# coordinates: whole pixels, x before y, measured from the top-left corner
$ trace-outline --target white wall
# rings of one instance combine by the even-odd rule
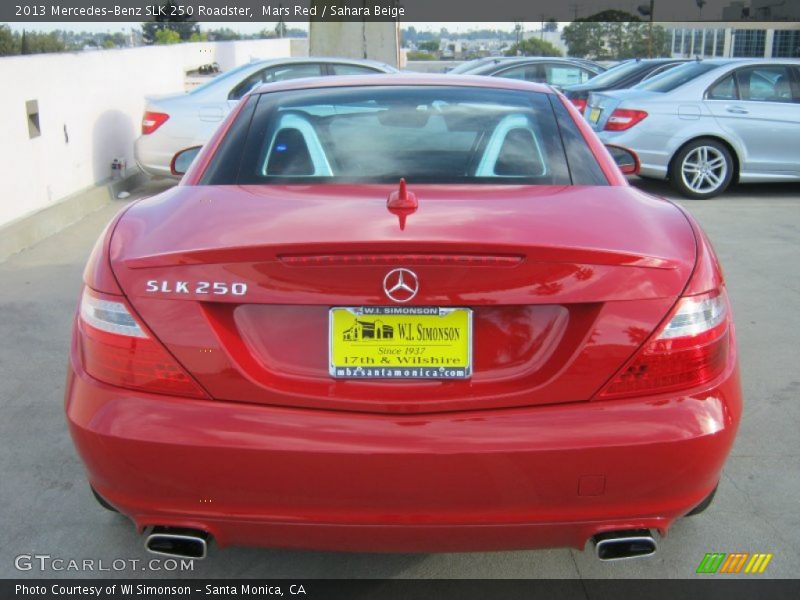
[[[0,101],[0,226],[38,211],[109,177],[113,157],[126,157],[129,166],[133,166],[133,143],[139,133],[145,95],[184,91],[185,71],[216,61],[224,71],[252,59],[307,55],[307,40],[278,39],[209,43],[196,43],[126,49],[0,58],[0,79],[3,83]],[[29,139],[25,101],[38,100],[41,137]]]

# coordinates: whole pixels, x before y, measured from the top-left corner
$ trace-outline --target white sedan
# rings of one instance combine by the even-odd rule
[[[170,161],[179,150],[192,146],[202,145],[209,139],[220,123],[244,95],[260,84],[307,77],[396,73],[397,69],[386,64],[374,61],[331,58],[283,58],[249,63],[226,72],[187,93],[147,98],[141,133],[135,144],[135,158],[140,167],[148,174],[159,177],[171,177]]]

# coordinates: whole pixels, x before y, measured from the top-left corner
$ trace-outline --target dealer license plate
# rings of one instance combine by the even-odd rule
[[[471,377],[472,361],[472,311],[467,308],[371,306],[367,307],[336,307],[329,310],[329,364],[331,377],[344,379],[462,379]]]

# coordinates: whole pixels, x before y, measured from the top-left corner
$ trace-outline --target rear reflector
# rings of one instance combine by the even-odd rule
[[[203,398],[207,395],[165,349],[141,325],[132,314],[123,298],[104,295],[85,288],[81,301],[79,330],[83,364],[88,374],[98,380],[115,386],[142,390],[156,393]]]
[[[608,131],[620,131],[629,129],[647,117],[648,113],[644,111],[625,109],[615,109],[605,124],[604,129]]]
[[[169,115],[165,113],[146,111],[144,114],[141,125],[141,133],[144,135],[148,135],[154,132],[169,119]]]
[[[668,321],[637,355],[608,385],[597,397],[604,399],[677,391],[701,385],[712,380],[722,373],[727,363],[730,343],[729,325],[730,319],[728,300],[723,287],[718,291],[700,295],[681,298]]]

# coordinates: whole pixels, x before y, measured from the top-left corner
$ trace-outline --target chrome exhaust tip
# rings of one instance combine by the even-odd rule
[[[152,554],[174,558],[187,558],[201,560],[207,556],[209,534],[205,531],[187,528],[154,526],[147,534],[145,540],[145,549]]]
[[[610,532],[599,534],[592,538],[595,548],[597,558],[602,561],[613,561],[644,557],[653,555],[657,549],[657,544],[650,530],[644,529],[636,529]]]

